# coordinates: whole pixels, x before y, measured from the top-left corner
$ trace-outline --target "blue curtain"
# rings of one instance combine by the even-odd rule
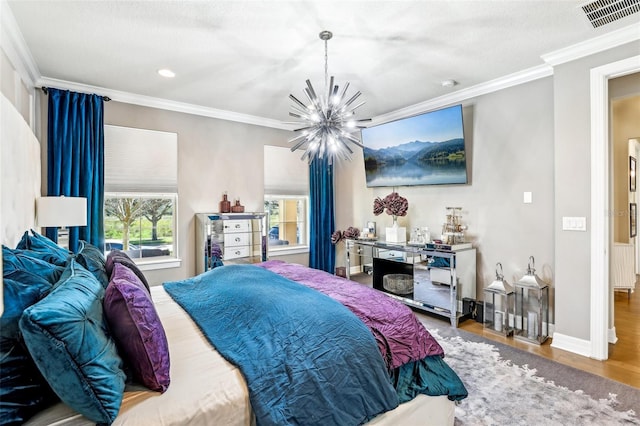
[[[87,227],[69,227],[69,247],[73,252],[77,251],[78,241],[82,239],[100,248],[104,246],[103,206],[104,202],[104,126],[103,117],[104,101],[101,95],[85,94],[49,88],[48,93],[48,149],[47,190],[49,196],[78,196],[87,198]],[[57,242],[57,228],[47,228],[47,236]]]
[[[316,158],[311,162],[309,171],[310,185],[310,243],[309,264],[311,268],[319,269],[333,274],[335,265],[335,248],[331,241],[331,235],[335,228],[334,207],[334,184],[333,165],[330,165],[327,158]]]

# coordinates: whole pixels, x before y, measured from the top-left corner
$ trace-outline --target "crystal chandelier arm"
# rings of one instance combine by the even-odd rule
[[[311,101],[315,103],[319,103],[319,99],[310,81],[311,80],[306,80],[307,87],[308,93]]]
[[[299,100],[292,94],[290,94],[289,97],[291,99],[303,109],[306,110],[307,108],[308,107]]]
[[[352,135],[348,133],[346,133],[342,136],[348,139],[354,144],[362,148],[364,148],[364,145],[356,138]]]
[[[361,94],[361,92],[359,91],[355,93],[344,105],[345,109],[347,107],[357,99]]]

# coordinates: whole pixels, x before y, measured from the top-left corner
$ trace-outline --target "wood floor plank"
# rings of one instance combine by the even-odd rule
[[[555,361],[570,366],[635,387],[640,389],[640,297],[637,290],[629,296],[626,292],[615,292],[614,296],[615,310],[615,323],[617,342],[609,345],[609,359],[605,361],[600,361],[555,348],[550,347],[551,338],[541,345],[533,344],[497,335],[489,331],[485,331],[480,323],[470,320],[460,323],[459,327],[464,330],[484,337]]]

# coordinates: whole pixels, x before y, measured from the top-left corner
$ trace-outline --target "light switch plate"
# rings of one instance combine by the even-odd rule
[[[532,192],[524,192],[523,195],[523,202],[526,203],[532,203]]]
[[[586,231],[586,217],[562,217],[562,229],[572,231]]]

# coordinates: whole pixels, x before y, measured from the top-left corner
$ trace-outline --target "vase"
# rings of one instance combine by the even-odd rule
[[[386,227],[385,241],[393,243],[406,243],[406,228],[398,226],[397,219],[397,215],[392,215],[393,221],[392,227]]]
[[[220,212],[223,213],[227,213],[231,211],[231,203],[228,199],[226,191],[223,195],[223,199],[220,203]]]

